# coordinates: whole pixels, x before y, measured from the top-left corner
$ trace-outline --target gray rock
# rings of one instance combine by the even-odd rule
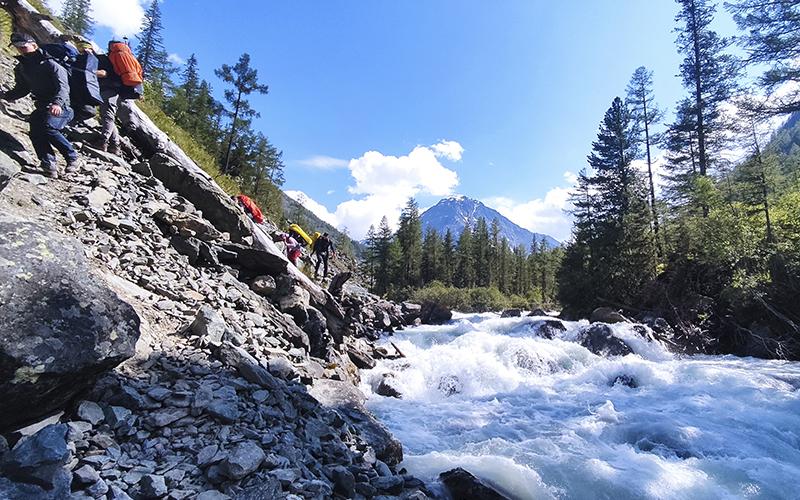
[[[145,177],[152,177],[152,171],[148,162],[138,162],[131,165],[133,172],[134,172]]]
[[[266,456],[262,448],[256,443],[252,441],[246,441],[237,445],[230,453],[228,457],[221,465],[221,469],[224,475],[233,480],[239,480],[247,476],[258,469],[264,460]]]
[[[96,470],[89,465],[85,465],[73,471],[73,481],[79,484],[84,486],[93,484],[100,480],[100,476]]]
[[[602,356],[623,356],[634,352],[623,340],[613,335],[611,328],[607,324],[601,323],[595,323],[581,331],[579,343],[593,353]]]
[[[109,486],[102,478],[93,484],[92,484],[86,488],[85,492],[93,498],[101,498],[105,496],[109,491]]]
[[[402,394],[399,389],[395,387],[396,382],[395,381],[394,374],[385,372],[375,388],[375,393],[385,397],[402,398]]]
[[[42,185],[46,185],[48,182],[44,176],[39,174],[26,173],[19,175],[19,178],[29,183],[37,186]]]
[[[216,490],[209,490],[201,493],[195,497],[195,500],[230,500],[231,497],[220,492]],[[242,498],[241,496],[238,498]]]
[[[331,469],[331,478],[334,484],[334,491],[347,498],[351,498],[356,494],[355,485],[356,481],[354,476],[345,466],[337,466]]]
[[[93,383],[95,376],[109,370],[133,355],[139,335],[140,320],[133,308],[94,278],[84,256],[83,246],[74,240],[40,226],[9,217],[0,217],[0,322],[3,326],[3,334],[0,338],[0,357],[3,367],[0,371],[0,399],[3,403],[3,410],[0,414],[0,432],[12,430],[33,422],[38,418],[63,408],[69,401]]]
[[[77,411],[77,417],[81,420],[91,423],[92,425],[96,425],[103,421],[105,417],[102,408],[97,403],[90,401],[82,401],[79,405]]]
[[[626,322],[632,322],[618,311],[608,307],[599,307],[592,311],[590,318],[590,322],[594,323],[597,322],[613,324],[613,323]]]
[[[333,341],[333,339],[329,333],[327,327],[327,322],[325,317],[317,308],[309,307],[306,311],[309,318],[303,326],[303,331],[307,334],[309,342],[309,353],[313,356],[321,359],[325,358],[327,350]]]
[[[229,328],[222,316],[209,306],[203,305],[199,310],[190,328],[194,334],[211,343],[218,344],[222,342],[226,332]]]
[[[276,356],[268,360],[268,369],[271,374],[286,380],[291,380],[297,377],[297,372],[293,364],[289,360],[282,356]]]
[[[373,369],[376,365],[376,361],[369,355],[359,350],[354,347],[347,347],[347,353],[352,362],[360,369]]]
[[[380,476],[373,478],[370,482],[377,490],[394,494],[398,494],[402,491],[404,484],[404,480],[402,476]]]
[[[276,389],[280,386],[280,382],[264,368],[259,365],[255,358],[244,350],[228,342],[224,342],[216,354],[220,360],[237,370],[241,376],[250,382],[261,386],[268,389]]]
[[[148,474],[143,476],[139,482],[140,492],[145,498],[151,499],[164,497],[168,492],[165,479],[163,476],[159,475]]]
[[[156,220],[173,228],[174,231],[183,235],[188,235],[195,236],[197,239],[208,242],[222,239],[222,235],[211,223],[195,214],[183,212],[170,208],[165,208],[155,212],[154,217]]]
[[[64,424],[51,424],[17,444],[4,458],[2,465],[2,473],[12,480],[35,485],[48,489],[68,487],[71,481],[71,474],[63,467],[70,460],[71,452],[67,442],[68,427]]]
[[[4,152],[0,151],[0,192],[4,189],[13,177],[21,171],[20,165],[5,154]]]
[[[206,412],[221,422],[229,424],[237,421],[239,417],[238,398],[235,389],[229,386],[225,386],[214,393],[214,398],[210,404],[206,407]]]
[[[271,276],[267,275],[263,275],[255,278],[251,281],[250,286],[251,290],[258,294],[262,296],[268,297],[275,291],[276,287],[275,279]]]
[[[278,305],[281,311],[290,314],[294,319],[296,324],[303,325],[308,319],[308,314],[306,310],[309,308],[310,295],[308,291],[298,285],[294,285],[284,295],[280,295],[277,299]]]
[[[155,387],[147,390],[147,395],[151,398],[156,401],[161,402],[168,398],[172,393],[171,391],[165,388],[161,387]]]
[[[158,428],[166,426],[189,415],[189,411],[184,408],[170,408],[164,410],[158,411],[151,414],[147,419],[148,423],[152,426]]]
[[[501,314],[501,318],[521,317],[522,313],[521,309],[516,308],[512,308],[514,309],[508,309],[504,310]]]
[[[467,471],[461,468],[457,468],[446,472],[441,473],[439,477],[454,500],[508,500],[508,498],[483,482]]]
[[[86,196],[86,201],[89,207],[97,211],[102,211],[106,205],[113,200],[113,195],[109,191],[102,187],[97,187],[88,194]]]
[[[438,304],[427,302],[422,305],[422,308],[420,318],[423,324],[442,324],[446,323],[452,319],[452,311]]]
[[[126,427],[129,429],[134,419],[130,410],[126,408],[118,406],[107,406],[104,411],[106,423],[113,429],[121,429]]]
[[[197,457],[197,465],[200,467],[204,467],[210,464],[215,463],[217,455],[218,455],[219,447],[217,444],[212,444],[203,448],[198,452]]]

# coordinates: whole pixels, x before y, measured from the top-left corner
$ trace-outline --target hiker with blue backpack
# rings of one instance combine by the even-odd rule
[[[18,63],[15,69],[15,85],[13,89],[0,94],[0,100],[15,101],[29,94],[33,96],[35,108],[29,118],[30,131],[29,136],[42,167],[51,178],[58,178],[58,170],[53,148],[63,155],[66,161],[65,173],[76,172],[80,167],[78,155],[61,131],[74,117],[74,113],[70,106],[69,72],[65,67],[41,49],[30,35],[15,32],[11,37],[11,43],[20,54],[17,58]]]

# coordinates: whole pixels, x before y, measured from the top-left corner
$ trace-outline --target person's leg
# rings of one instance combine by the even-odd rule
[[[318,278],[319,269],[322,262],[322,259],[320,254],[316,254],[315,265],[315,279]]]
[[[75,171],[77,166],[76,163],[78,156],[69,140],[62,134],[61,130],[71,121],[74,116],[73,112],[70,108],[65,106],[60,117],[55,117],[48,114],[46,125],[46,132],[49,143],[59,151],[64,157],[67,163],[67,172]]]
[[[29,116],[29,136],[37,156],[41,163],[42,168],[44,168],[51,177],[57,177],[58,173],[57,171],[55,158],[50,143],[47,131],[47,118],[49,114],[47,109],[37,109]]]
[[[327,278],[328,272],[328,258],[329,256],[327,252],[322,255],[322,259],[324,263],[324,267],[323,278]]]
[[[112,150],[111,152],[117,154],[119,149],[119,143],[120,139],[116,124],[116,115],[118,110],[119,96],[116,92],[103,92],[103,102],[100,109],[102,125],[101,132],[104,150]]]

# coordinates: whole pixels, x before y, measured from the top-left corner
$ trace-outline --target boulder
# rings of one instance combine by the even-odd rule
[[[227,459],[221,465],[221,471],[224,475],[233,480],[239,480],[247,476],[257,470],[267,456],[261,447],[256,443],[252,441],[246,441],[237,445],[230,453]]]
[[[483,482],[467,471],[461,468],[457,468],[440,474],[439,478],[445,486],[453,500],[508,500],[508,498]]]
[[[65,490],[68,496],[72,475],[64,466],[70,461],[72,453],[67,442],[68,426],[64,424],[52,424],[43,428],[36,433],[17,444],[11,452],[4,456],[0,469],[3,475],[14,481],[38,486],[48,490]]]
[[[228,326],[223,318],[210,306],[204,305],[199,309],[195,318],[190,327],[191,332],[200,337],[205,342],[216,344],[221,343],[224,339]]]
[[[173,233],[184,235],[190,234],[200,240],[208,242],[216,241],[222,238],[222,235],[214,226],[204,219],[194,214],[184,212],[171,208],[162,208],[153,215],[154,219],[162,224],[172,228]]]
[[[273,253],[269,251],[237,243],[226,243],[220,247],[225,252],[217,252],[220,262],[235,266],[242,270],[246,276],[252,277],[266,275],[276,276],[283,273],[287,270],[288,261],[282,255]]]
[[[547,312],[540,308],[534,308],[528,315],[529,317],[533,317],[548,316]]]
[[[621,339],[613,335],[611,328],[607,324],[601,323],[595,323],[584,329],[580,334],[579,343],[593,353],[602,356],[623,356],[633,352],[631,348]]]
[[[309,308],[310,293],[298,285],[293,285],[286,293],[277,297],[278,305],[281,311],[291,315],[294,319],[296,324],[303,326],[308,319],[307,309]]]
[[[522,313],[521,309],[515,308],[511,308],[513,309],[508,309],[504,310],[501,314],[501,318],[521,317]]]
[[[404,302],[401,304],[401,308],[403,320],[406,324],[413,324],[416,320],[420,318],[422,311],[422,306],[418,304],[408,302]]]
[[[95,279],[85,259],[82,246],[72,239],[44,227],[8,217],[0,217],[0,400],[4,409],[0,414],[0,432],[19,428],[62,408],[75,396],[91,386],[97,376],[111,369],[134,354],[140,331],[140,319],[132,307]]]
[[[534,323],[535,330],[538,335],[544,338],[551,339],[555,337],[558,333],[566,331],[566,327],[563,322],[557,319],[546,319]]]
[[[143,476],[138,483],[142,497],[146,499],[154,499],[163,497],[167,495],[168,491],[164,477],[160,475],[147,474]]]
[[[325,407],[334,410],[359,431],[360,436],[374,449],[376,458],[390,465],[397,465],[403,460],[402,444],[364,407],[365,396],[350,382],[324,379],[314,381],[314,385],[309,388],[309,393]]]
[[[320,359],[325,359],[327,351],[333,340],[327,329],[326,319],[320,311],[312,307],[307,308],[308,318],[302,329],[308,336],[310,347],[309,351],[310,355]]]
[[[0,150],[0,191],[2,191],[10,181],[12,177],[21,171],[20,165]]]
[[[445,307],[432,302],[427,302],[422,305],[420,318],[423,324],[436,325],[446,323],[452,319],[452,311]]]
[[[622,322],[630,322],[632,321],[624,316],[618,311],[608,307],[599,307],[592,311],[590,318],[590,322],[593,323],[597,322],[610,324]]]
[[[275,291],[276,287],[276,283],[274,277],[267,275],[261,275],[253,279],[250,283],[250,287],[252,291],[261,296],[268,297]]]
[[[370,355],[355,347],[349,346],[347,349],[347,353],[351,361],[360,369],[371,369],[375,367],[376,363],[374,359]]]
[[[382,396],[400,399],[402,398],[402,393],[395,387],[394,376],[392,373],[384,373],[374,389],[375,393]]]

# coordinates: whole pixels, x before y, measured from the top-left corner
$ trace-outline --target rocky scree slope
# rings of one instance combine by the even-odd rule
[[[80,172],[51,181],[38,173],[26,134],[29,99],[0,108],[0,399],[3,403],[0,431],[0,498],[200,498],[426,498],[423,483],[395,468],[402,458],[402,446],[363,407],[363,396],[357,391],[358,369],[373,366],[376,358],[400,355],[370,344],[379,333],[418,320],[419,306],[399,307],[342,284],[346,276],[334,280],[333,294],[317,287],[289,265],[267,236],[241,216],[222,191],[147,135],[149,125],[130,110],[122,117],[125,124],[124,159],[89,147],[94,129],[76,129],[71,135],[86,163]],[[14,60],[0,55],[0,84],[9,87]],[[19,428],[56,414],[33,428]]]

